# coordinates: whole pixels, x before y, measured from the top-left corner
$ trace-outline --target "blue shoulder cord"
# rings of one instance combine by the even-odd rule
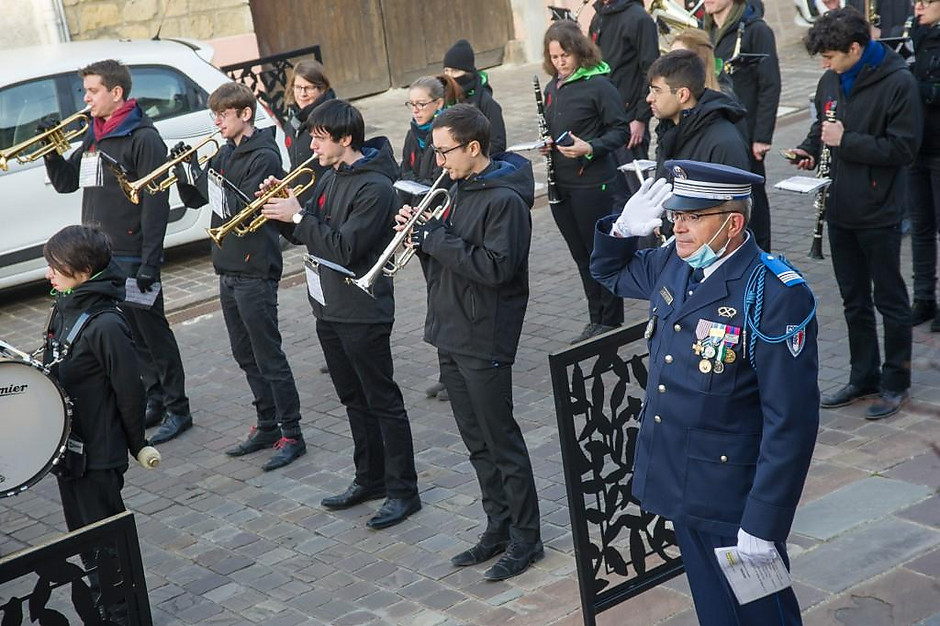
[[[763,263],[754,268],[747,282],[744,297],[744,309],[745,327],[751,331],[747,347],[749,361],[754,369],[757,369],[755,353],[758,338],[768,343],[773,344],[785,342],[805,328],[814,316],[817,308],[817,300],[813,294],[813,308],[802,322],[783,335],[771,336],[762,333],[759,328],[762,314],[765,274],[768,270]],[[751,311],[753,306],[753,316]]]

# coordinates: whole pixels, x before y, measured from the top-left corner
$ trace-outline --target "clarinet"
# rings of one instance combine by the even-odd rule
[[[822,248],[822,240],[829,184],[817,191],[814,203],[816,214],[816,220],[811,248],[808,257],[815,259],[824,259]],[[831,165],[831,148],[827,144],[823,144],[820,154],[817,176],[819,178],[825,178],[829,176]],[[827,122],[836,122],[836,101],[831,100],[826,103],[824,114]]]
[[[545,115],[545,110],[540,82],[537,75],[533,75],[533,85],[537,107],[538,115],[538,122],[540,139],[545,140],[549,139],[550,135]],[[561,202],[554,178],[553,157],[550,151],[545,157],[547,172],[547,190],[548,200],[550,204],[557,204]]]

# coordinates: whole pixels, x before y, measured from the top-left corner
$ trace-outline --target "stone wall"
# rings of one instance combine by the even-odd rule
[[[165,37],[183,37],[206,40],[252,33],[253,27],[248,0],[63,0],[71,39],[80,40],[111,38],[150,38],[155,34],[162,20],[161,35]]]

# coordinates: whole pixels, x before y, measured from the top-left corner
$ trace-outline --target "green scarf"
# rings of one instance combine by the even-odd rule
[[[717,26],[712,15],[706,14],[703,22],[704,30],[709,33],[712,44],[716,46],[721,39],[731,28],[735,28],[738,21],[742,18],[747,7],[746,2],[739,2],[735,1],[725,23],[719,29]]]

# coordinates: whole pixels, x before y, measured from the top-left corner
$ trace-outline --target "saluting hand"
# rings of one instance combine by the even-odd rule
[[[841,121],[829,122],[825,120],[822,124],[821,139],[826,145],[833,147],[838,147],[841,143],[844,132],[844,127]]]

